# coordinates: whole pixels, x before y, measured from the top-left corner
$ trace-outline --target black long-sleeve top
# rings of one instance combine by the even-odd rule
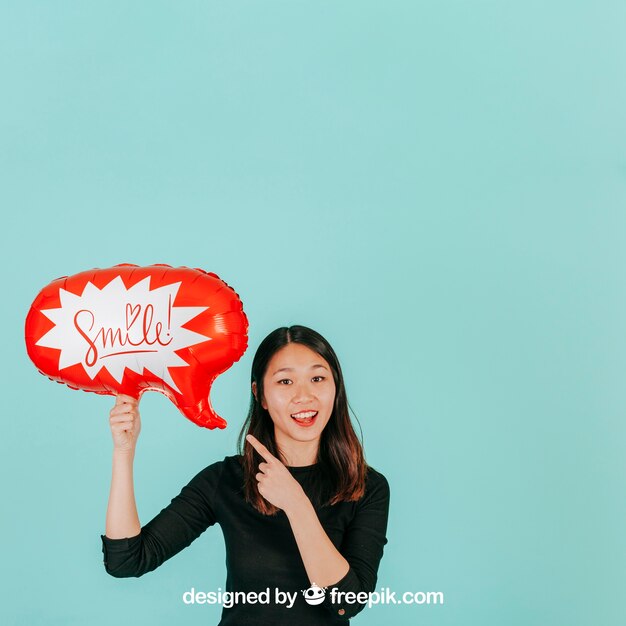
[[[368,466],[365,492],[361,500],[322,506],[316,505],[314,485],[320,484],[321,468],[319,464],[288,469],[311,499],[321,524],[334,545],[349,563],[350,568],[342,579],[326,589],[324,601],[317,605],[307,604],[302,593],[317,581],[309,581],[288,518],[282,510],[274,516],[263,515],[245,501],[243,493],[243,470],[239,454],[210,465],[198,473],[165,508],[143,527],[137,536],[113,540],[101,534],[105,570],[114,577],[138,577],[154,569],[189,545],[209,527],[217,523],[221,526],[225,540],[227,573],[226,592],[266,592],[270,588],[269,601],[253,603],[236,602],[231,608],[223,607],[220,626],[277,626],[283,624],[306,626],[349,624],[349,619],[364,608],[365,603],[346,601],[346,597],[338,596],[342,601],[332,603],[331,588],[342,592],[372,592],[375,588],[379,563],[385,546],[390,494],[388,482],[382,474]],[[275,588],[297,594],[293,607],[274,602]]]

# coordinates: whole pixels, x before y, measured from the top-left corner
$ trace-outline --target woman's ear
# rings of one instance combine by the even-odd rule
[[[261,406],[267,411],[267,407],[263,401],[258,399],[257,392],[257,387],[256,382],[252,382],[252,392],[257,402],[260,402]]]

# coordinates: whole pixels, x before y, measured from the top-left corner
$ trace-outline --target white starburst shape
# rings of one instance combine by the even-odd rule
[[[208,336],[183,328],[185,324],[210,307],[182,307],[173,305],[181,282],[150,290],[150,276],[127,289],[119,275],[100,290],[89,281],[80,296],[59,288],[61,307],[40,311],[56,325],[37,341],[36,345],[61,350],[59,365],[60,370],[80,363],[92,381],[103,367],[121,384],[125,367],[141,375],[145,367],[180,393],[169,371],[169,367],[190,366],[174,352],[212,339]]]

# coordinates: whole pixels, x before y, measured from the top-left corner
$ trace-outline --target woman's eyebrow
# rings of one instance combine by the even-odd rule
[[[286,368],[281,368],[275,371],[271,376],[275,375],[280,372],[285,371],[293,371],[294,369],[295,368],[284,367]],[[324,365],[320,364],[313,364],[310,369],[320,368],[327,369]]]

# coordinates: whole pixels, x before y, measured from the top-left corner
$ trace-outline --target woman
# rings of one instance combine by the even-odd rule
[[[390,489],[384,476],[365,464],[362,447],[352,427],[341,368],[333,349],[321,335],[301,325],[275,329],[261,342],[252,364],[250,411],[239,436],[239,455],[228,456],[200,471],[156,517],[141,528],[134,499],[132,465],[141,423],[136,399],[119,395],[109,417],[114,443],[113,472],[105,535],[101,534],[106,572],[116,577],[140,576],[151,571],[190,544],[211,525],[220,524],[225,538],[227,571],[226,591],[238,593],[233,603],[224,604],[220,626],[252,624],[291,625],[345,624],[365,606],[365,594],[374,590],[386,539]],[[257,601],[248,592],[258,592]]]

